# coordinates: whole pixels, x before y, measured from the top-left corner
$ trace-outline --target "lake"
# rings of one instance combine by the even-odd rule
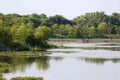
[[[11,66],[11,71],[8,73],[4,73],[2,76],[2,77],[7,79],[8,80],[14,77],[23,76],[21,77],[28,76],[43,77],[44,79],[45,80],[120,80],[120,43],[62,43],[62,45],[66,48],[50,49],[49,49],[46,51],[52,54],[47,54],[43,56],[33,57],[0,57],[0,62],[6,62],[10,64]]]

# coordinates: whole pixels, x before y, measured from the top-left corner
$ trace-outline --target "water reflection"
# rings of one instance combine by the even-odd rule
[[[86,62],[87,63],[93,63],[97,65],[100,64],[102,65],[106,62],[111,61],[112,63],[116,63],[120,62],[120,59],[109,59],[97,58],[76,58],[78,59]]]
[[[58,62],[59,61],[61,61],[65,58],[61,57],[52,57],[52,59]]]
[[[11,57],[5,56],[0,56],[0,62],[2,63],[6,62],[4,63],[10,63],[8,64],[12,63],[12,61]]]
[[[120,51],[120,47],[85,47],[81,49],[92,50],[101,50],[99,49],[104,50],[109,50],[116,51]]]
[[[22,76],[37,76],[35,77],[43,76],[45,80],[120,80],[120,75],[119,77],[120,72],[120,68],[119,70],[120,64],[120,49],[119,45],[114,45],[100,44],[102,45],[96,44],[98,45],[90,44],[75,44],[76,47],[71,48],[57,49],[54,50],[52,49],[48,51],[53,54],[48,54],[43,56],[27,57],[6,57],[4,56],[0,57],[0,62],[3,62],[8,63],[11,65],[12,69],[10,73],[6,73],[1,77],[5,78],[10,79],[13,77]],[[89,48],[94,50],[90,50],[81,49],[79,48]],[[96,49],[110,49],[108,50],[95,50]],[[118,51],[115,51],[113,50],[117,50]],[[72,45],[73,47],[73,44]],[[117,48],[119,49],[116,49]]]
[[[46,70],[50,67],[49,64],[50,57],[46,56],[42,57],[34,58],[34,60],[38,69],[41,70]]]
[[[0,62],[6,62],[10,64],[12,68],[12,72],[4,74],[3,73],[3,78],[7,78],[8,80],[12,78],[12,77],[23,76],[37,76],[35,77],[43,76],[45,80],[61,80],[61,76],[62,78],[62,80],[81,80],[79,79],[88,80],[96,80],[94,79],[100,80],[100,75],[105,76],[101,74],[105,73],[104,72],[104,70],[109,69],[108,65],[111,66],[110,69],[110,71],[114,73],[115,75],[115,71],[117,71],[119,74],[120,72],[119,70],[118,72],[118,68],[116,68],[117,70],[114,71],[113,67],[112,66],[116,67],[120,65],[114,63],[120,63],[120,59],[109,59],[93,58],[89,58],[71,57],[66,57],[48,56],[43,56],[41,57],[25,57],[21,58],[17,57],[0,57]],[[91,73],[98,77],[94,78],[96,79],[90,78],[91,76],[94,77]],[[111,80],[113,79],[109,79],[111,78],[106,77],[106,80]],[[84,76],[86,76],[86,73],[89,78],[83,77],[81,77]],[[98,69],[99,74],[96,74],[97,72]],[[80,77],[79,75],[83,75]],[[67,76],[67,77],[65,77],[63,76]],[[68,76],[72,76],[70,77],[68,77]],[[108,62],[110,61],[111,63]],[[108,73],[107,71],[106,74]],[[111,73],[110,76],[112,75]],[[102,67],[102,71],[101,69]],[[73,75],[74,74],[76,75]]]
[[[116,46],[120,47],[120,44],[118,43],[99,43],[96,45],[101,46]]]
[[[12,68],[12,72],[21,71],[21,72],[25,72],[25,69],[30,66],[33,64],[31,63],[35,63],[38,69],[41,70],[47,70],[49,67],[49,61],[50,57],[46,56],[42,56],[44,57],[27,57],[29,58],[23,57],[0,57],[0,62],[10,63],[8,64],[10,64]]]

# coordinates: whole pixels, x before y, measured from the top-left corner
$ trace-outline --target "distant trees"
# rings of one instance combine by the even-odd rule
[[[48,17],[44,14],[35,14],[35,13],[28,15],[10,14],[4,14],[0,13],[0,47],[8,47],[9,45],[9,49],[12,46],[12,47],[16,47],[16,43],[17,45],[21,45],[35,47],[35,46],[40,47],[46,46],[48,38],[120,38],[120,13],[114,13],[111,15],[107,15],[103,12],[90,12],[92,13],[87,13],[84,15],[79,16],[73,19],[74,20],[69,20],[65,18],[61,15],[56,15]],[[13,44],[15,45],[11,45],[12,43]]]
[[[62,24],[66,25],[64,24],[72,24],[73,22],[67,19],[60,15],[54,15],[56,16],[52,16],[49,18],[50,22],[51,25],[56,24],[61,25]]]
[[[75,17],[73,21],[78,25],[82,27],[86,27],[89,28],[89,37],[94,38],[101,38],[109,37],[109,35],[114,34],[114,35],[118,35],[120,37],[119,31],[120,25],[120,14],[118,13],[112,13],[114,14],[107,16],[109,15],[107,15],[103,12],[90,12],[92,13],[87,13],[84,15],[80,16],[76,18]],[[94,37],[93,36],[93,31],[94,33]],[[86,37],[85,35],[84,37]]]
[[[73,26],[69,25],[70,24],[65,25],[61,24],[63,25],[53,24],[51,28],[51,33],[52,31],[51,37],[56,38],[74,38],[75,34],[75,30]]]

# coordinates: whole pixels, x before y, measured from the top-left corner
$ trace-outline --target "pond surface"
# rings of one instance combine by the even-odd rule
[[[21,58],[17,57],[0,57],[0,62],[6,62],[10,64],[11,66],[11,72],[3,74],[2,76],[8,80],[12,78],[13,77],[23,76],[27,76],[44,77],[44,80],[120,80],[120,44],[118,43],[87,43],[83,44],[77,43],[67,43],[62,45],[66,47],[67,48],[59,49],[52,49],[46,50],[52,54],[47,54],[46,56],[30,57],[24,58],[26,57]]]

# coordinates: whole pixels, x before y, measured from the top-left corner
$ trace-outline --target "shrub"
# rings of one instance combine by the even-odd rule
[[[15,51],[29,51],[29,46],[22,44],[18,43],[14,43],[11,45],[11,49]]]

